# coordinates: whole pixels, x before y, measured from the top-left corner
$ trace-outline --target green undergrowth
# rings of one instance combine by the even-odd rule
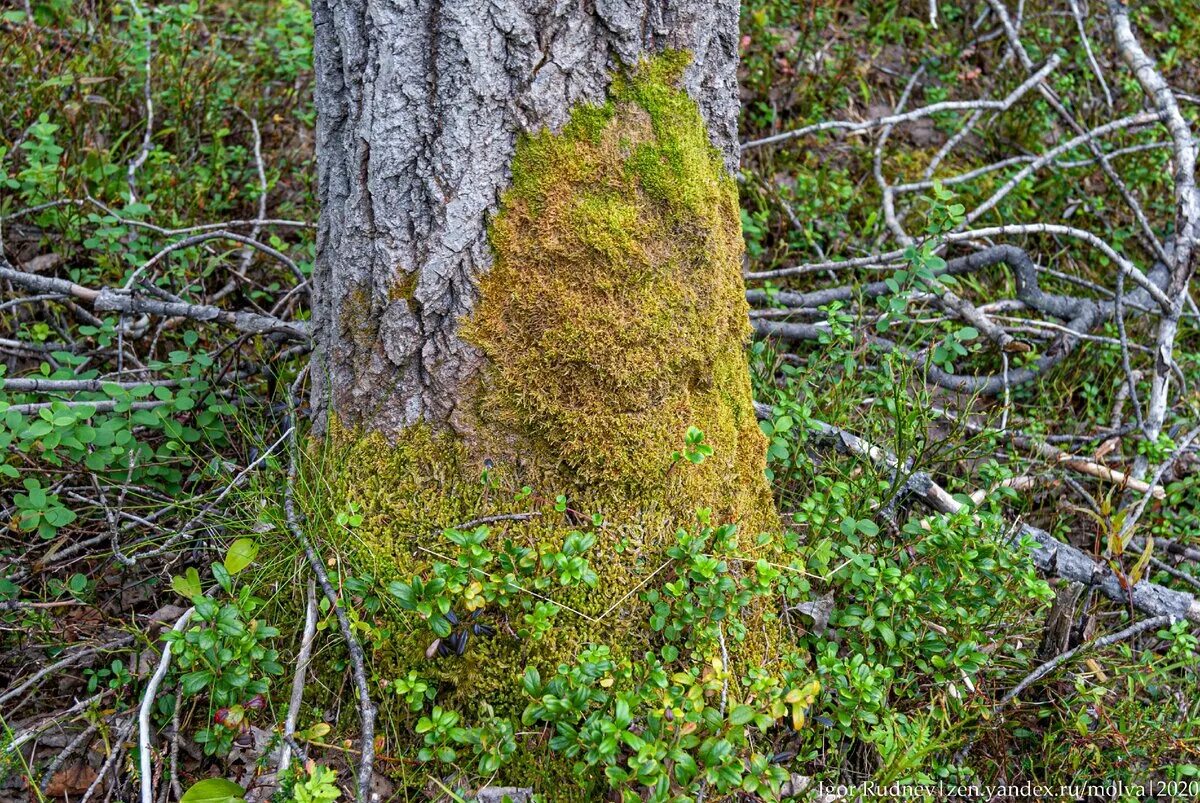
[[[296,279],[256,252],[244,259],[240,244],[212,241],[163,253],[150,270],[139,268],[180,235],[159,231],[255,217],[262,192],[267,192],[268,217],[305,220],[315,215],[307,131],[316,119],[309,96],[311,20],[308,5],[290,0],[238,4],[181,2],[92,4],[47,0],[0,10],[0,53],[10,90],[0,97],[0,237],[5,257],[13,266],[91,287],[126,287],[131,281],[188,302],[271,309]],[[273,347],[256,340],[234,343],[221,328],[180,321],[158,328],[160,321],[82,312],[66,299],[12,305],[6,295],[0,323],[7,351],[0,373],[0,494],[19,500],[14,535],[35,533],[49,545],[55,537],[79,538],[106,518],[103,507],[55,488],[57,472],[85,473],[105,487],[133,483],[130,501],[148,510],[164,498],[187,499],[224,477],[227,458],[243,462],[258,429],[259,399],[268,396],[278,373],[295,374],[299,362],[288,358],[263,371]],[[310,270],[315,238],[305,226],[288,226],[254,235],[292,258],[303,273]],[[9,380],[98,381],[94,391],[50,394],[25,390]],[[82,573],[72,577],[73,593],[57,580],[41,592],[54,599],[102,587]],[[132,363],[106,357],[137,341],[137,382],[125,375]],[[130,191],[129,167],[141,154],[147,132],[145,156]],[[259,185],[254,127],[258,129],[265,187]],[[0,577],[0,599],[18,595],[16,588]]]
[[[819,689],[774,600],[802,577],[804,570],[792,564],[778,537],[741,529],[704,508],[680,516],[655,508],[601,512],[602,494],[546,495],[520,483],[510,466],[478,470],[459,440],[418,427],[407,431],[402,444],[332,438],[311,449],[301,497],[310,532],[318,533],[326,553],[339,555],[337,569],[354,593],[354,626],[366,644],[387,753],[427,764],[426,772],[464,771],[463,789],[475,778],[532,786],[551,800],[593,800],[607,788],[641,790],[660,801],[703,783],[718,789],[778,789],[787,774],[769,760],[764,735],[801,729]],[[672,473],[698,472],[717,456],[696,433],[682,433]],[[322,678],[305,704],[326,710],[346,660],[339,650],[325,658]],[[405,771],[397,780],[423,784],[424,774]]]
[[[790,356],[753,344],[753,396],[772,408],[758,435],[745,372],[740,238],[752,271],[871,251],[882,232],[869,138],[827,136],[744,154],[739,196],[674,79],[683,62],[671,55],[615,80],[609,103],[578,109],[563,132],[527,136],[491,234],[498,261],[467,334],[492,363],[472,400],[466,444],[416,429],[401,444],[345,437],[304,455],[297,494],[311,535],[368,653],[372,697],[380,704],[378,766],[396,781],[395,800],[422,800],[487,784],[537,782],[546,801],[669,794],[773,799],[791,772],[825,782],[1194,780],[1200,777],[1196,642],[1182,624],[1061,666],[995,716],[991,706],[1035,667],[1049,589],[1009,539],[1018,516],[1079,545],[1103,540],[1105,525],[1080,512],[1089,502],[1060,483],[1062,472],[936,415],[921,373],[846,336],[865,322],[829,308],[829,337]],[[135,321],[84,322],[58,301],[4,308],[5,337],[21,345],[5,376],[77,379],[115,376],[114,343],[134,344],[150,378],[166,382],[51,397],[0,387],[0,445],[7,446],[0,487],[12,503],[4,559],[52,555],[63,545],[100,535],[99,552],[0,586],[0,598],[54,603],[4,612],[6,667],[16,677],[82,643],[106,642],[115,623],[201,600],[151,715],[165,735],[178,698],[184,738],[197,741],[205,763],[180,762],[182,785],[231,770],[224,758],[247,726],[279,732],[302,629],[309,567],[282,520],[282,459],[269,458],[166,558],[125,572],[107,554],[105,508],[86,480],[97,479],[111,503],[132,479],[127,511],[146,517],[174,498],[188,520],[275,440],[274,388],[294,379],[297,359],[274,362],[274,346],[186,322],[147,337]],[[309,8],[301,2],[80,4],[33,1],[34,28],[16,6],[1,12],[0,49],[14,88],[1,98],[4,217],[6,257],[88,286],[117,285],[172,239],[138,225],[187,226],[255,217],[260,193],[249,114],[261,131],[269,217],[314,221]],[[742,5],[743,140],[832,118],[861,119],[893,104],[918,63],[927,69],[909,105],[1006,94],[1025,77],[1016,61],[994,77],[1004,38],[967,50],[978,5],[941,5],[935,30],[924,2],[750,0]],[[1008,426],[1037,437],[1106,426],[1124,377],[1113,326],[1046,377],[1011,391]],[[319,593],[318,636],[296,740],[350,788],[358,723],[348,659],[332,610]],[[1034,60],[1063,55],[1052,85],[1088,127],[1141,107],[1140,95],[1105,54],[1109,32],[1094,14],[1085,23],[1118,100],[1109,112],[1067,13],[1031,4],[1022,29]],[[1025,181],[983,222],[1063,219],[1096,231],[1146,265],[1133,222],[1092,164]],[[212,298],[235,272],[248,278],[219,304],[273,310],[295,278],[259,254],[244,270],[240,244],[216,241],[174,251],[141,279],[192,302]],[[103,692],[108,696],[81,717],[102,726],[138,710],[150,640],[141,630],[131,649],[103,651],[36,695],[47,712]],[[987,491],[972,513],[946,519],[902,504],[886,516],[900,478],[811,439],[813,418],[861,433],[956,493]],[[1130,11],[1172,85],[1198,95],[1196,14],[1185,0],[1152,0]],[[1031,96],[966,142],[938,172],[946,176],[1055,142],[1052,111]],[[1148,510],[1138,532],[1196,545],[1200,481],[1185,471]],[[999,356],[955,324],[914,323],[893,335],[933,345],[963,370],[1000,370]],[[1169,219],[1168,150],[1122,155],[1116,167],[1154,219]],[[897,128],[882,163],[893,182],[916,178],[958,119],[938,116],[924,140]],[[1065,241],[1026,237],[1046,267],[1111,285],[1111,264]],[[277,227],[260,235],[309,273],[315,237],[311,228]],[[1014,293],[1012,276],[997,269],[961,279],[957,292],[979,303]],[[134,201],[125,172],[142,147],[147,52],[155,118]],[[277,800],[334,784],[321,764],[287,778]],[[1194,324],[1186,319],[1176,357],[1190,388],[1198,384]],[[1125,438],[1110,459],[1169,453],[1179,428],[1154,445]],[[1006,180],[995,172],[952,188],[968,207]],[[1130,621],[1119,605],[1096,605],[1101,633]],[[793,277],[785,289],[814,290],[853,275]],[[1111,149],[1162,136],[1149,129],[1104,139]],[[1002,486],[1014,473],[1032,476],[1039,488],[1020,495]],[[136,548],[149,549],[175,531],[162,519]],[[49,747],[26,770],[35,782],[56,756]],[[1196,404],[1188,390],[1171,422],[1184,427]],[[1097,505],[1111,513],[1116,494],[1087,483]],[[1131,316],[1129,339],[1150,343],[1151,329]],[[1049,292],[1079,292],[1047,272],[1041,280]]]
[[[796,752],[810,772],[830,783],[869,776],[877,782],[983,784],[1012,776],[1047,784],[1184,782],[1197,776],[1191,753],[1200,742],[1200,722],[1191,706],[1166,713],[1150,702],[1192,686],[1198,662],[1186,622],[1158,630],[1159,649],[1119,649],[1012,702],[1003,718],[993,715],[992,704],[1040,663],[1041,631],[1053,585],[1040,578],[1014,539],[1013,521],[1025,510],[1028,521],[1070,535],[1069,507],[1046,519],[1024,495],[1004,486],[1015,470],[993,459],[999,445],[992,435],[973,433],[936,412],[936,393],[922,386],[920,370],[893,355],[864,355],[844,314],[831,309],[821,350],[799,366],[763,341],[752,348],[756,398],[771,404],[771,416],[761,424],[771,440],[768,461],[786,531],[802,531],[802,542],[788,544],[823,581],[814,581],[810,596],[829,600],[824,631],[807,634],[798,642],[814,654],[823,691],[812,715],[819,724]],[[898,505],[894,522],[885,513],[905,475],[924,470],[965,504],[971,491],[984,491],[983,502],[952,518]],[[811,434],[813,418],[847,428],[898,456],[905,469],[900,475],[858,459],[827,460]],[[1092,399],[1114,369],[1106,359],[1079,385]],[[1157,533],[1190,520],[1195,510],[1188,505],[1148,524]],[[1168,492],[1185,501],[1194,483],[1186,477]],[[837,767],[822,763],[830,753],[848,762]],[[956,757],[966,743],[974,745],[967,761]],[[1113,610],[1106,614],[1129,622],[1130,613]]]

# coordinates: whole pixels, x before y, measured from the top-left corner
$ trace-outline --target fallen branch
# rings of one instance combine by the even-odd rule
[[[43,771],[41,779],[38,784],[38,790],[44,795],[55,776],[63,766],[99,729],[99,723],[92,723],[73,738],[59,753]]]
[[[1133,624],[1118,632],[1102,637],[1090,642],[1084,642],[1042,664],[1007,693],[993,708],[993,713],[998,713],[1022,692],[1030,686],[1081,652],[1099,649],[1138,635],[1148,630],[1164,625],[1172,625],[1178,618],[1172,615],[1159,615]],[[955,755],[956,764],[962,765],[975,743],[975,739],[973,735]]]
[[[1195,248],[1200,231],[1200,194],[1196,182],[1197,142],[1170,86],[1141,46],[1131,26],[1128,9],[1122,0],[1108,0],[1107,5],[1116,48],[1127,66],[1134,74],[1143,91],[1163,117],[1172,142],[1175,213],[1173,253],[1163,260],[1171,264],[1166,290],[1172,302],[1159,322],[1156,335],[1154,371],[1151,377],[1150,395],[1144,419],[1144,436],[1148,442],[1154,442],[1162,432],[1168,407],[1172,372],[1177,371],[1173,355],[1179,323],[1196,261]],[[1146,455],[1139,455],[1134,465],[1134,473],[1140,476],[1149,467]]]
[[[950,244],[965,242],[982,242],[994,237],[1013,236],[1046,235],[1068,237],[1086,243],[1097,250],[1114,263],[1119,271],[1148,293],[1164,313],[1169,313],[1173,304],[1160,285],[1154,281],[1132,262],[1118,252],[1107,242],[1092,232],[1072,226],[1046,223],[1000,225],[963,231],[952,231],[941,236],[942,243],[936,250],[940,251]],[[907,257],[907,248],[901,248],[877,254],[845,260],[828,260],[772,270],[745,273],[743,278],[747,281],[778,278],[824,270],[901,264]],[[978,253],[983,254],[994,249],[990,248]]]
[[[214,239],[224,239],[240,243],[259,251],[275,259],[288,267],[299,283],[305,282],[306,278],[297,264],[283,253],[250,237],[223,230],[217,230],[198,234],[169,244],[161,249],[135,271],[127,280],[126,289],[128,289],[142,272],[154,266],[168,255],[176,251],[195,246]]]
[[[290,458],[286,479],[284,504],[288,529],[302,546],[311,568],[335,614],[350,656],[352,672],[358,690],[361,727],[361,758],[358,776],[357,803],[367,803],[374,759],[374,725],[376,710],[371,698],[363,650],[355,635],[339,595],[330,582],[323,563],[300,524],[295,502],[295,485],[298,457],[294,420],[295,408],[291,393],[288,394],[289,416],[294,421],[288,429]]]
[[[1195,596],[1142,580],[1130,588],[1108,566],[1074,547],[1059,541],[1047,532],[1027,524],[1019,524],[1012,542],[1015,546],[1027,538],[1036,545],[1030,554],[1034,565],[1042,572],[1091,586],[1111,600],[1132,606],[1152,616],[1168,616],[1200,623],[1200,602]],[[865,458],[894,472],[903,470],[894,454],[843,429],[811,419],[807,428],[816,439],[831,444],[839,451]],[[956,499],[924,472],[913,472],[904,481],[901,493],[914,496],[937,512],[954,515],[968,507]],[[756,412],[761,419],[771,415],[769,405],[756,403]]]
[[[1159,615],[1133,624],[1120,631],[1077,646],[1044,663],[1028,675],[1002,698],[994,708],[997,713],[1027,688],[1081,652],[1099,649],[1136,636],[1146,631],[1163,625],[1170,626],[1178,619],[1172,615]]]
[[[929,382],[959,393],[995,396],[1040,377],[1072,354],[1083,336],[1116,314],[1118,301],[1098,300],[1045,292],[1038,282],[1038,267],[1024,250],[1011,245],[998,245],[950,260],[936,275],[959,276],[1002,264],[1012,272],[1016,287],[1016,299],[1026,307],[1067,322],[1060,334],[1048,348],[1028,365],[998,374],[975,375],[951,373],[931,363],[924,354],[870,332],[856,332],[861,341],[897,354],[923,370]],[[894,292],[884,280],[856,287],[849,285],[806,293],[778,292],[774,300],[796,307],[813,308],[839,301],[849,302],[856,298],[874,299]],[[829,331],[826,324],[795,323],[755,317],[751,321],[755,334],[761,338],[772,337],[795,342],[820,340]],[[1144,310],[1161,297],[1167,278],[1166,265],[1156,264],[1148,276],[1129,263],[1129,276],[1136,274],[1139,287],[1123,301],[1125,307]],[[951,293],[949,304],[957,315],[973,321],[1006,353],[1024,347],[975,309]],[[747,291],[748,300],[759,303],[767,298],[763,291]]]
[[[72,653],[54,663],[40,669],[18,686],[12,688],[0,695],[0,706],[18,697],[45,677],[96,653],[125,646],[133,640],[133,636],[122,636],[122,637],[98,646],[85,648]]]
[[[292,748],[300,709],[303,699],[306,672],[311,658],[316,631],[318,609],[316,601],[314,580],[310,580],[308,585],[305,623],[297,658],[297,666],[293,681],[287,714],[284,725],[283,740],[277,771],[281,774],[290,766]]]
[[[1187,433],[1175,447],[1170,455],[1160,464],[1150,482],[1156,487],[1166,472],[1172,468],[1179,457],[1185,453],[1195,439],[1200,436],[1200,428],[1196,428]],[[1122,541],[1128,541],[1137,523],[1145,511],[1149,501],[1149,497],[1143,497],[1127,516],[1119,534]]]
[[[0,378],[0,390],[11,392],[49,393],[72,392],[104,392],[111,387],[128,390],[146,386],[172,388],[180,385],[180,380],[173,379],[142,381],[121,381],[97,379],[81,380],[50,379],[42,377],[26,377],[8,378]]]
[[[115,729],[115,737],[112,741],[109,753],[93,781],[80,799],[78,803],[88,803],[94,793],[99,787],[104,777],[114,765],[118,762],[125,752],[124,744],[134,725],[134,719],[131,715],[122,725]]]
[[[1077,457],[1048,444],[1020,436],[1015,436],[1010,439],[1018,447],[1035,452],[1054,464],[1064,466],[1074,471],[1159,499],[1165,498],[1165,488],[1158,484],[1151,484],[1099,463]]]
[[[743,143],[741,147],[743,152],[768,145],[781,143],[803,136],[820,132],[838,130],[852,133],[891,126],[953,111],[995,110],[1004,111],[1010,108],[1032,88],[1059,66],[1061,59],[1056,53],[1035,73],[1002,100],[946,101],[929,105],[906,113],[882,116],[862,121],[829,121]]]
[[[1166,492],[1164,487],[1156,482],[1149,483],[1097,462],[1072,455],[1048,443],[1008,431],[991,430],[969,420],[964,419],[952,411],[939,407],[934,407],[934,412],[961,423],[971,432],[991,434],[1003,438],[1019,448],[1034,453],[1055,465],[1060,465],[1075,471],[1157,499],[1165,499]]]
[[[70,296],[85,302],[97,311],[114,311],[129,314],[146,314],[167,317],[181,317],[203,322],[212,321],[249,334],[271,334],[302,341],[308,341],[308,328],[304,322],[290,322],[259,313],[227,310],[208,305],[148,299],[108,288],[92,289],[67,280],[36,275],[15,269],[7,260],[0,256],[0,278],[35,293],[51,293]]]
[[[109,689],[101,691],[90,697],[79,700],[68,709],[48,716],[35,725],[27,728],[12,736],[11,740],[6,744],[0,759],[6,761],[20,750],[24,744],[35,738],[41,733],[54,725],[63,723],[82,713],[92,706],[111,694],[113,690]]]
[[[123,565],[131,567],[141,561],[167,553],[178,541],[191,534],[199,523],[231,492],[243,484],[255,468],[266,461],[283,442],[291,436],[290,428],[244,468],[240,470],[213,500],[207,503],[190,519],[163,543],[152,549],[127,555],[115,550],[114,557]]]

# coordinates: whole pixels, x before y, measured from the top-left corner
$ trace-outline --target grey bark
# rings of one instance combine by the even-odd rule
[[[321,428],[332,412],[343,422],[391,435],[420,420],[461,430],[460,404],[481,365],[481,355],[458,336],[459,321],[476,306],[478,281],[491,265],[486,223],[507,184],[517,137],[523,132],[562,127],[576,103],[603,102],[613,71],[663,49],[689,50],[694,60],[684,76],[685,89],[696,100],[731,170],[736,166],[738,5],[734,0],[490,0],[314,0],[318,170],[321,211],[314,279],[314,408]]]

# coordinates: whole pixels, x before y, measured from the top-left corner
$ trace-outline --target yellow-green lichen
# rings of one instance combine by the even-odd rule
[[[343,340],[354,343],[357,349],[365,352],[373,349],[378,339],[378,321],[372,310],[370,295],[366,288],[356,283],[349,288],[341,304],[338,322],[340,327],[339,333]]]
[[[462,325],[462,336],[485,356],[485,367],[472,386],[466,433],[436,433],[423,426],[411,428],[390,443],[380,436],[337,436],[346,448],[342,464],[327,480],[336,505],[355,504],[364,521],[349,536],[344,551],[384,581],[424,573],[451,546],[437,535],[442,527],[513,510],[513,492],[527,484],[535,491],[522,505],[540,516],[496,524],[492,538],[535,548],[558,547],[580,521],[552,506],[556,493],[567,494],[573,510],[605,516],[590,558],[598,584],[543,592],[564,608],[543,640],[516,638],[520,610],[489,611],[499,632],[491,639],[475,639],[464,657],[429,661],[424,653],[433,636],[415,617],[391,617],[387,644],[375,644],[374,665],[382,681],[415,670],[439,682],[438,704],[458,710],[470,721],[485,704],[499,715],[519,715],[526,702],[519,680],[529,664],[548,676],[588,643],[603,643],[630,657],[655,645],[642,592],[669,579],[665,557],[679,527],[694,526],[696,508],[711,508],[715,519],[739,522],[746,557],[756,557],[753,534],[779,525],[764,472],[766,443],[756,424],[744,348],[749,332],[741,275],[742,243],[736,188],[694,102],[676,85],[687,57],[668,53],[614,79],[606,105],[578,107],[561,133],[544,131],[521,138],[512,164],[513,179],[490,229],[495,265],[481,281],[477,309]],[[740,672],[767,661],[776,625],[755,624],[745,644],[730,644],[732,668]],[[701,429],[715,453],[698,465],[674,458],[690,425]],[[503,780],[546,788],[550,774],[523,753]],[[536,754],[545,749],[535,740],[521,747]],[[403,719],[403,706],[394,702],[386,710]],[[574,799],[559,788],[554,800]],[[489,483],[479,481],[486,460]]]

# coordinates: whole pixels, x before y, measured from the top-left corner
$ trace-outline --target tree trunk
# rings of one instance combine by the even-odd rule
[[[314,406],[337,456],[321,472],[328,510],[356,510],[359,523],[338,554],[382,582],[428,576],[451,548],[436,535],[444,528],[485,520],[489,550],[523,549],[546,560],[582,527],[594,535],[589,583],[552,590],[563,611],[545,638],[521,633],[539,595],[520,594],[513,604],[468,595],[446,605],[492,617],[496,638],[473,641],[468,660],[439,662],[419,619],[399,623],[373,656],[381,677],[433,676],[440,704],[478,717],[481,703],[502,716],[519,716],[529,698],[518,681],[528,666],[550,675],[588,644],[610,644],[617,655],[641,655],[655,643],[648,593],[664,582],[679,530],[712,519],[742,527],[733,574],[764,555],[768,540],[753,535],[779,526],[764,470],[766,440],[758,429],[744,349],[750,330],[741,273],[743,249],[735,180],[737,5],[678,0],[648,7],[602,3],[538,7],[511,2],[406,7],[317,0],[315,10],[321,216],[314,293],[318,359],[313,363]],[[778,639],[780,624],[749,610],[727,657],[739,670],[761,665]],[[507,779],[539,777],[539,757]],[[577,782],[563,762],[556,778]]]
[[[313,367],[314,406],[321,424],[331,412],[344,424],[393,435],[419,421],[464,430],[463,400],[482,364],[481,351],[460,337],[460,323],[478,304],[480,279],[492,265],[486,224],[508,182],[518,135],[548,127],[557,131],[580,102],[603,103],[614,71],[667,48],[692,55],[682,83],[701,109],[711,137],[731,170],[736,164],[738,5],[732,0],[689,0],[552,3],[511,0],[496,2],[383,2],[314,0],[318,170],[321,213],[314,283],[314,330],[319,352]]]

